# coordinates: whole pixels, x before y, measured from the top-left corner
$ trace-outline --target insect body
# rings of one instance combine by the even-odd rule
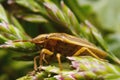
[[[45,55],[54,55],[56,52],[56,56],[58,60],[60,68],[61,68],[61,63],[60,56],[74,56],[85,55],[89,55],[99,59],[104,58],[107,56],[107,53],[100,49],[96,47],[96,46],[84,39],[79,38],[69,35],[65,33],[52,33],[48,34],[43,34],[36,37],[31,40],[27,40],[33,43],[42,48],[42,50],[40,52],[40,65],[42,65],[42,63],[43,59],[46,63],[47,61],[45,59]],[[35,71],[37,69],[36,62],[36,56],[34,59],[34,67]]]
[[[81,53],[77,53],[82,49],[83,50],[84,48],[86,52],[86,49],[88,53],[89,51],[93,53],[95,53],[93,54],[101,58],[105,58],[107,54],[107,53],[100,49],[96,47],[96,46],[84,39],[79,38],[69,35],[65,33],[51,33],[49,34],[44,34],[40,35],[32,40],[32,42],[36,44],[36,45],[43,46],[43,48],[47,49],[53,52],[59,53],[65,56],[70,56],[79,54],[78,55]]]
[[[61,64],[60,60],[60,56],[61,55],[63,56],[71,56],[86,55],[90,55],[99,59],[101,58],[105,58],[107,55],[107,53],[100,49],[96,47],[96,46],[84,39],[79,38],[69,35],[65,33],[52,33],[48,34],[44,34],[40,35],[37,37],[31,40],[33,41],[30,42],[34,43],[39,46],[43,47],[42,51],[41,49],[41,54],[54,55],[52,54],[57,53],[61,54],[59,56],[58,54],[57,56],[59,63],[60,64]]]

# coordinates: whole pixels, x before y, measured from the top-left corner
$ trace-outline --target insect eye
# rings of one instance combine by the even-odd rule
[[[48,36],[46,36],[45,39],[48,39]]]

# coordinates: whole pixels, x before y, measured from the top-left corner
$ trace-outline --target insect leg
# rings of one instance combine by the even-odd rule
[[[40,56],[36,56],[35,58],[34,56],[34,70],[37,71],[37,60],[39,57]]]
[[[41,62],[44,61],[48,64],[48,63],[45,58],[45,55],[53,55],[53,51],[52,53],[50,50],[43,48],[40,53],[40,61],[39,62],[40,66],[40,70],[43,63]]]
[[[59,53],[58,52],[56,56],[59,64],[60,70],[64,69],[62,67],[61,58],[61,54]]]
[[[53,55],[53,52],[47,49],[44,48],[42,49],[40,54],[42,54]]]
[[[45,54],[43,54],[43,61],[47,64],[48,64],[47,60],[45,58]]]
[[[53,52],[49,50],[44,48],[44,49],[41,50],[40,57],[40,66],[42,66],[42,62],[43,60],[47,63],[48,63],[45,59],[45,54],[48,55],[53,55]],[[60,70],[62,70],[61,57],[60,53],[56,53],[58,54],[56,56],[59,64]]]
[[[101,59],[99,57],[92,52],[89,48],[83,47],[79,49],[73,56],[77,56],[84,52],[84,51],[88,51],[89,53],[90,54],[94,57],[98,59]]]

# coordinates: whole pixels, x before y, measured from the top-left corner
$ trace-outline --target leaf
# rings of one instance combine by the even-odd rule
[[[10,15],[10,22],[22,32],[25,33],[25,32],[22,26],[14,16]]]
[[[105,78],[103,79],[108,80],[120,80],[120,74],[109,74],[103,77]]]
[[[19,0],[15,0],[16,3],[29,9],[34,12],[39,12],[45,14],[45,12],[44,8],[40,5],[39,4],[37,1],[33,0],[27,1],[29,0],[23,0],[25,1]]]
[[[4,36],[0,34],[0,44],[4,43],[4,42],[8,41],[8,39],[4,37]]]
[[[78,70],[79,71],[91,71],[98,75],[100,75],[98,74],[102,75],[110,73],[119,74],[120,72],[120,68],[117,66],[111,64],[106,61],[107,62],[100,60],[99,60],[90,56],[82,56],[80,57],[67,57],[71,62],[72,63],[72,67]]]
[[[43,3],[47,12],[48,12],[48,17],[55,22],[59,24],[61,24],[61,25],[66,27],[67,23],[66,25],[66,20],[64,15],[62,11],[56,6],[58,5],[56,5],[52,2],[47,1]]]
[[[120,57],[120,33],[113,33],[115,34],[111,34],[106,37],[107,42],[108,40],[109,50],[111,50],[119,59]]]
[[[49,21],[43,17],[44,16],[33,14],[18,14],[17,16],[22,19],[33,23],[47,23]]]
[[[1,20],[5,20],[4,21],[9,23],[9,22],[6,12],[1,4],[0,5],[0,20],[3,19]]]
[[[29,75],[22,77],[16,80],[44,80],[45,77],[47,77],[48,73],[41,71],[40,73],[36,73],[36,75],[34,76],[29,76]]]
[[[72,11],[65,5],[63,1],[61,1],[61,5],[63,13],[64,14],[65,14],[66,23],[68,28],[71,30],[74,35],[78,36],[80,34],[81,30],[80,25],[76,17]]]
[[[43,70],[42,71],[35,73],[37,74],[31,75],[27,75],[23,77],[18,79],[19,80],[26,80],[28,78],[30,80],[34,79],[38,79],[42,77],[42,79],[47,80],[62,80],[60,79],[67,80],[95,80],[108,79],[114,75],[118,76],[120,72],[119,73],[120,69],[119,67],[104,61],[100,60],[97,59],[90,56],[78,56],[74,57],[67,57],[68,61],[69,59],[72,64],[69,64],[67,67],[71,66],[72,68],[67,69],[63,68],[63,70],[60,70],[60,68],[54,65],[55,63],[53,63],[47,66],[48,65],[44,66],[37,67]],[[64,61],[62,65],[65,65],[63,64],[67,62],[65,62]],[[57,64],[58,66],[58,63],[56,63]],[[42,76],[41,74],[42,72]],[[50,76],[47,76],[48,75]]]

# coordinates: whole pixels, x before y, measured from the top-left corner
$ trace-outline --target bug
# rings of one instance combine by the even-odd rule
[[[36,44],[38,46],[42,48],[42,50],[40,52],[40,65],[42,65],[42,61],[43,59],[46,63],[47,61],[45,59],[45,55],[53,55],[55,54],[58,60],[58,61],[60,68],[61,69],[62,69],[60,57],[63,56],[73,56],[86,55],[90,55],[98,59],[104,59],[107,55],[107,53],[102,50],[98,48],[93,44],[89,42],[85,39],[75,37],[65,33],[52,33],[48,34],[42,34],[32,39],[33,40],[27,40],[29,41]],[[34,69],[36,69],[37,68],[36,63],[36,58],[38,57],[34,58]]]

